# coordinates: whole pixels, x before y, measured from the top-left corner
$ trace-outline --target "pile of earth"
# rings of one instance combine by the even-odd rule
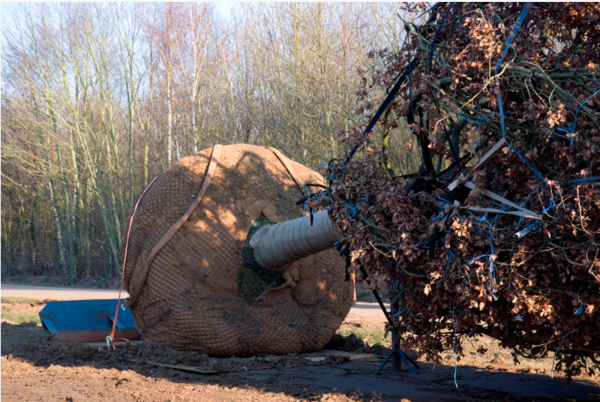
[[[383,356],[390,350],[380,345],[368,346],[353,334],[347,337],[336,334],[323,351],[308,355],[290,354],[281,356],[267,355],[244,357],[215,358],[207,355],[188,351],[179,351],[166,344],[127,344],[109,349],[104,345],[92,345],[79,343],[66,343],[49,338],[41,327],[30,324],[15,325],[3,321],[2,326],[3,343],[2,348],[2,355],[7,355],[9,360],[16,359],[32,362],[36,365],[46,367],[52,365],[74,366],[89,365],[99,368],[120,368],[133,364],[151,367],[160,366],[208,373],[275,368],[287,368],[314,365],[333,364],[339,362],[339,358],[329,358],[326,350],[336,350],[359,353],[370,353]],[[316,361],[309,358],[315,354],[324,355],[327,359]],[[28,342],[18,342],[24,337],[28,338]],[[19,340],[10,335],[18,335]]]

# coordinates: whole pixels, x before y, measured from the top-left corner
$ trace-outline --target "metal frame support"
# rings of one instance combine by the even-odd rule
[[[392,358],[393,372],[399,372],[401,369],[403,361],[412,374],[416,374],[416,369],[420,369],[419,364],[400,350],[400,342],[397,334],[397,330],[393,327],[392,316],[398,309],[398,300],[394,301],[390,307],[392,312],[388,312],[380,296],[376,290],[372,289],[374,295],[388,322],[392,328],[391,334],[392,338],[392,349],[375,371],[375,374],[378,374],[389,360]],[[368,274],[361,263],[360,268],[362,275],[370,286],[370,281],[368,278]]]

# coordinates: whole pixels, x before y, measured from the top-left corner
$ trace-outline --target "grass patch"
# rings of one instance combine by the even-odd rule
[[[37,299],[30,298],[14,297],[2,297],[1,299],[1,303],[29,303],[36,302],[39,300]]]
[[[385,331],[381,330],[365,328],[357,328],[353,329],[341,329],[336,332],[340,335],[346,337],[353,334],[364,342],[370,345],[379,344],[387,347],[391,347],[391,338],[388,334],[387,340],[385,337]]]
[[[20,324],[29,322],[33,322],[37,324],[37,325],[41,324],[40,318],[38,313],[34,311],[20,311],[2,310],[1,313],[1,318],[15,323]]]
[[[253,248],[249,244],[251,238],[263,225],[274,224],[261,214],[253,224],[249,232],[242,251],[242,265],[238,270],[236,278],[238,286],[238,295],[247,300],[254,300],[268,290],[283,285],[285,281],[282,276],[284,271],[272,271],[264,269],[255,261]]]

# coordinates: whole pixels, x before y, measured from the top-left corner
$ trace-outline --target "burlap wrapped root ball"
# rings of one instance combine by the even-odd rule
[[[300,194],[298,187],[288,171],[275,154],[268,148],[248,145],[223,146],[214,175],[199,205],[175,235],[154,257],[137,302],[131,308],[136,325],[146,343],[165,342],[180,350],[191,350],[217,356],[300,353],[317,350],[323,347],[338,329],[352,304],[351,283],[346,281],[344,260],[333,250],[324,251],[295,262],[279,273],[248,268],[243,263],[243,254],[248,251],[246,242],[249,232],[261,222],[279,222],[296,218],[302,215],[296,204]],[[140,286],[140,273],[150,251],[173,224],[186,212],[201,188],[212,152],[212,147],[183,159],[157,178],[142,198],[132,224],[124,280],[126,289],[131,293]],[[303,183],[324,183],[322,176],[300,164],[289,161]]]

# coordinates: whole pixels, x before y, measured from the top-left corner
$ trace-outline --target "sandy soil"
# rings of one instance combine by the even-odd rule
[[[477,401],[600,400],[600,384],[590,377],[578,377],[568,385],[561,376],[549,377],[551,358],[514,366],[509,359],[509,352],[497,348],[491,340],[481,339],[460,363],[457,370],[458,389],[454,384],[454,367],[451,353],[444,357],[444,364],[434,370],[431,364],[420,362],[421,367],[416,374],[409,373],[404,366],[402,372],[393,373],[389,363],[378,376],[372,373],[388,350],[382,347],[367,347],[355,337],[340,339],[328,345],[347,352],[330,349],[307,355],[263,356],[248,358],[217,359],[194,353],[176,351],[165,345],[137,345],[108,350],[105,345],[64,344],[50,339],[41,327],[31,324],[18,325],[3,320],[1,327],[2,342],[1,351],[2,401],[259,401],[263,402],[308,400],[319,401],[401,401],[462,400]],[[360,311],[346,319],[345,327],[367,326],[382,327],[369,303],[352,311]],[[3,303],[2,309],[39,311],[44,303]],[[489,350],[484,357],[473,351],[483,342]]]

